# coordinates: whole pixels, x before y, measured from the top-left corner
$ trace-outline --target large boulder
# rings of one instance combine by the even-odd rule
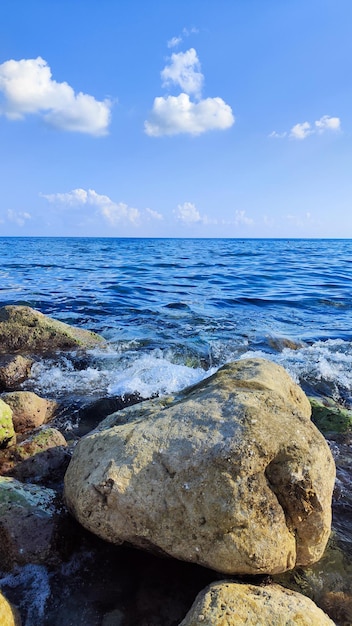
[[[180,626],[233,626],[257,626],[261,624],[270,624],[270,626],[285,626],[290,624],[297,626],[334,626],[334,622],[310,599],[298,593],[284,588],[275,584],[261,587],[249,584],[241,584],[228,581],[223,581],[212,584],[199,594],[187,615],[181,623]]]
[[[81,524],[104,539],[117,544],[124,541],[231,574],[277,573],[293,568],[295,564],[308,565],[321,557],[330,533],[331,519],[331,500],[335,474],[333,458],[324,438],[310,420],[310,404],[303,392],[279,365],[260,359],[248,359],[224,366],[217,373],[174,398],[168,397],[149,401],[125,409],[106,418],[98,429],[82,439],[77,446],[65,477],[65,496],[68,507]]]
[[[8,405],[0,398],[0,450],[10,446],[16,442],[16,437],[12,420],[12,411],[9,405]]]
[[[57,350],[67,350],[77,348],[88,348],[96,346],[104,342],[103,338],[96,334],[87,330],[74,327],[62,322],[53,319],[27,306],[8,305],[0,308],[0,352],[12,354],[17,352],[28,353],[51,353]]]
[[[15,431],[19,434],[36,428],[49,421],[53,417],[59,406],[56,401],[42,398],[33,392],[25,391],[17,391],[6,393],[1,396],[2,400],[12,408],[12,419]]]
[[[18,355],[4,355],[0,357],[0,391],[4,390],[5,391],[15,389],[29,377],[33,361],[29,358]],[[0,347],[0,353],[1,351],[1,345]]]

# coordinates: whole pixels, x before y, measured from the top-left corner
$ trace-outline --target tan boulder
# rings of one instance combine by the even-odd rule
[[[179,626],[232,626],[256,626],[260,625],[281,626],[293,625],[298,626],[334,626],[334,622],[311,600],[305,596],[275,584],[260,587],[255,585],[234,583],[229,581],[222,581],[210,585],[198,595],[188,614]]]
[[[66,447],[67,443],[63,435],[56,428],[44,428],[40,430],[33,432],[29,437],[10,447],[4,450],[0,451],[0,474],[14,476],[22,480],[26,480],[38,477],[44,477],[48,475],[59,468],[61,463],[65,463],[65,453],[62,449]],[[54,449],[57,450],[55,454],[48,452]]]
[[[78,328],[53,319],[27,306],[8,305],[0,309],[0,352],[9,354],[17,352],[28,353],[51,353],[57,350],[67,350],[77,348],[90,348],[104,343],[103,338],[96,334],[87,330]]]
[[[321,558],[330,533],[332,488],[334,484],[335,468],[331,453],[323,437],[310,420],[310,404],[303,392],[279,365],[260,359],[248,359],[224,366],[217,373],[173,398],[168,397],[144,402],[115,413],[104,420],[100,427],[82,439],[76,447],[65,477],[65,496],[68,507],[81,524],[104,539],[117,544],[127,542],[187,561],[192,561],[225,573],[259,574],[283,572],[296,564],[307,565]]]
[[[18,355],[7,355],[0,357],[0,390],[11,390],[16,388],[29,377],[29,376],[33,362],[31,359]]]
[[[1,626],[21,626],[21,622],[19,614],[16,608],[12,606],[0,591],[0,622]]]
[[[33,392],[25,391],[16,391],[1,395],[4,402],[10,406],[12,410],[12,419],[15,431],[19,434],[36,428],[49,421],[54,415],[58,408],[58,402],[42,398]]]

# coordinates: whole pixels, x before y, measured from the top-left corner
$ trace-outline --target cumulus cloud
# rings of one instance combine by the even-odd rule
[[[202,98],[202,90],[204,77],[200,69],[200,63],[195,49],[191,48],[184,53],[172,54],[170,61],[161,72],[162,87],[169,87],[176,85],[183,90],[178,96],[159,96],[154,99],[153,107],[148,120],[146,120],[144,126],[146,134],[153,137],[158,137],[166,135],[170,136],[183,133],[198,135],[210,130],[223,130],[232,126],[235,120],[230,106],[220,97]],[[193,95],[194,101],[189,97]]]
[[[334,131],[339,131],[341,127],[341,123],[339,118],[337,117],[330,117],[326,115],[322,117],[321,116],[320,120],[315,121],[315,127],[317,128],[317,132],[322,133],[329,130]]]
[[[305,140],[309,135],[316,134],[321,134],[329,131],[338,132],[341,128],[341,123],[339,117],[331,117],[327,115],[323,115],[320,119],[315,121],[313,125],[307,121],[302,123],[298,123],[292,127],[289,133],[285,131],[281,133],[274,131],[269,134],[269,138],[277,138],[279,139],[287,137],[297,140]]]
[[[8,221],[16,224],[21,227],[25,226],[26,221],[31,219],[31,214],[27,212],[15,211],[11,209],[8,209],[6,215]]]
[[[184,202],[183,204],[179,204],[174,212],[178,220],[184,223],[188,224],[192,224],[203,221],[199,211],[193,203],[189,202]]]
[[[39,194],[44,198],[51,203],[62,207],[63,208],[80,210],[85,207],[90,207],[94,209],[96,214],[104,219],[110,226],[115,226],[120,223],[127,223],[138,227],[144,219],[151,220],[151,219],[160,220],[164,217],[158,212],[148,208],[142,211],[123,202],[115,202],[109,196],[97,193],[95,190],[91,189],[86,190],[81,188],[77,188],[65,193],[43,194]]]
[[[174,135],[182,133],[187,133],[193,135],[197,135],[210,130],[223,130],[232,126],[234,122],[234,117],[230,106],[225,103],[221,98],[207,98],[195,103],[191,101],[189,95],[185,93],[182,93],[178,96],[159,97],[155,98],[152,112],[148,121],[145,122],[145,131],[147,135],[156,137],[166,135]]]
[[[3,102],[0,108],[0,113],[13,120],[23,119],[27,114],[37,114],[48,124],[62,130],[85,133],[97,136],[106,135],[110,121],[112,104],[110,100],[98,101],[93,96],[80,92],[76,94],[71,86],[66,82],[59,83],[52,79],[51,70],[46,61],[39,56],[35,59],[9,60],[0,65],[0,91],[3,95]]]
[[[176,53],[172,54],[170,63],[162,70],[161,77],[163,81],[162,86],[167,87],[173,84],[178,85],[186,94],[194,94],[197,98],[200,96],[203,84],[204,77],[200,70],[200,63],[195,49],[192,48],[185,52]]]

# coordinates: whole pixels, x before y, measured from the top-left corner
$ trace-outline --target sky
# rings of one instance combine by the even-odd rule
[[[2,0],[0,28],[0,236],[200,237],[335,237],[352,238],[352,0],[91,0]]]

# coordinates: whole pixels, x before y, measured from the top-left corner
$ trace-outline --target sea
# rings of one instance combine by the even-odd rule
[[[0,306],[11,304],[27,305],[61,321],[97,332],[108,341],[105,347],[89,351],[89,359],[77,366],[77,355],[67,354],[36,362],[26,387],[42,396],[88,403],[100,397],[112,397],[136,394],[144,398],[176,392],[210,375],[225,363],[254,356],[269,359],[283,366],[309,396],[331,399],[352,410],[352,239],[227,239],[67,238],[1,237],[0,242]],[[77,415],[73,412],[72,419],[66,419],[65,430],[72,433],[78,428]]]

